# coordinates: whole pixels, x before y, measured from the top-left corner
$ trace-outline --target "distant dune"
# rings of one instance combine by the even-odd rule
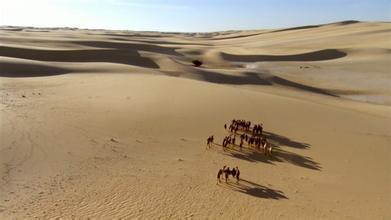
[[[261,77],[265,72],[290,81],[323,90],[335,96],[361,101],[389,105],[391,101],[389,88],[391,84],[387,66],[391,52],[389,41],[391,30],[390,23],[349,21],[345,21],[331,24],[306,26],[276,30],[252,31],[240,31],[193,34],[179,34],[151,32],[125,32],[98,30],[88,30],[52,28],[41,29],[17,27],[3,27],[1,41],[0,56],[7,58],[15,58],[15,62],[0,61],[2,66],[0,75],[9,77],[28,76],[28,74],[18,74],[21,62],[26,66],[36,65],[28,61],[54,62],[64,65],[77,62],[120,64],[156,69],[166,74],[198,79],[201,72],[190,66],[191,59],[200,59],[204,61],[206,70],[212,72],[216,69],[222,80],[221,83],[226,83],[229,78],[252,85],[260,83],[244,80],[239,78],[242,73],[250,71]],[[56,75],[61,73],[80,72],[88,72],[88,69],[79,70],[74,68],[70,71],[61,71],[52,66],[52,71],[44,71],[38,75],[31,72],[31,76]],[[226,75],[226,71],[234,71],[237,76]],[[210,77],[215,78],[211,82],[217,82],[213,72]],[[15,72],[10,66],[15,63]],[[119,66],[116,71],[122,71]],[[129,71],[124,66],[123,71]],[[95,73],[95,68],[90,71]]]
[[[68,28],[0,27],[0,219],[96,218],[109,219],[133,218],[154,219],[391,219],[390,205],[391,81],[391,22],[376,22],[343,21],[336,23],[270,30],[234,31],[207,33],[172,33],[95,30]],[[251,147],[223,149],[221,145],[228,132],[222,127],[235,118],[264,124],[264,135],[273,147],[272,157]],[[242,180],[237,184],[232,178],[228,183],[216,184],[217,171],[225,165],[240,168]],[[206,149],[206,138],[214,134],[215,142],[210,149]],[[196,67],[191,63],[195,60],[203,61],[202,67]]]

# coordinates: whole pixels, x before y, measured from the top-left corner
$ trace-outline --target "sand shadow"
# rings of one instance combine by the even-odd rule
[[[347,53],[336,49],[323,49],[325,50],[320,50],[306,53],[289,55],[237,55],[225,53],[221,53],[223,59],[228,61],[235,62],[257,62],[270,61],[268,62],[277,61],[319,61],[336,59],[341,58],[347,56]]]
[[[343,26],[344,25],[348,25],[353,24],[360,23],[360,21],[354,20],[344,20],[346,21],[335,22],[337,23],[332,23],[330,24],[335,24]]]
[[[0,46],[0,56],[27,59],[41,61],[68,62],[102,62],[123,64],[143,67],[150,68],[160,68],[155,62],[150,59],[141,56],[136,50],[132,51],[112,49],[88,50],[44,50],[38,49],[18,48],[14,47]]]
[[[251,37],[259,35],[266,34],[267,32],[256,33],[248,34],[238,35],[234,35],[232,34],[237,34],[240,32],[235,32],[237,33],[233,33],[229,35],[231,36],[217,37],[222,35],[212,36],[202,36],[197,38],[211,38],[208,40],[225,40],[241,38]],[[215,37],[217,38],[212,38]]]
[[[239,85],[278,85],[305,91],[329,96],[338,97],[338,96],[334,94],[323,89],[318,88],[298,83],[284,79],[280,77],[269,74],[253,72],[245,72],[240,75],[229,75],[216,72],[208,71],[198,68],[194,73],[202,77],[203,80],[212,83],[222,84]]]
[[[290,138],[280,135],[271,132],[265,131],[264,130],[263,135],[268,140],[274,145],[273,147],[285,146],[289,147],[302,149],[306,149],[310,147],[311,146],[307,143],[291,140]]]
[[[226,147],[228,148],[223,149],[221,144],[215,143],[209,148],[220,153],[227,156],[243,160],[250,162],[260,162],[269,164],[276,165],[276,162],[282,163],[285,162],[301,167],[314,170],[321,170],[320,164],[310,157],[301,155],[291,152],[282,149],[282,146],[290,147],[298,149],[309,149],[311,144],[295,141],[287,137],[269,132],[264,132],[269,144],[273,147],[273,151],[272,155],[266,155],[260,150],[256,150],[255,148],[251,147],[246,144],[241,148],[237,145]]]
[[[208,82],[220,84],[242,85],[271,85],[273,84],[269,80],[265,78],[261,78],[258,74],[259,73],[248,72],[244,73],[241,75],[228,75],[216,72],[208,71],[200,69],[197,69],[196,74],[202,77],[202,79]]]
[[[176,45],[187,45],[204,46],[213,46],[212,44],[187,42],[183,42],[165,41],[148,40],[132,39],[114,38],[109,38],[112,40],[127,42],[131,41],[135,42],[139,42],[151,44],[159,44]],[[174,48],[177,49],[179,48]]]
[[[66,74],[71,72],[70,70],[63,68],[49,66],[45,65],[35,64],[25,64],[21,63],[3,62],[0,61],[0,76],[3,77],[33,77],[48,76]]]
[[[130,34],[132,33],[127,34],[125,33],[121,34],[111,33],[98,33],[100,34],[92,33],[87,33],[90,35],[101,35],[117,37],[126,37],[124,38],[131,37],[135,37],[152,38],[161,38],[166,37],[168,36],[163,34],[165,33],[158,32],[155,34],[148,34],[138,33]]]
[[[292,164],[298,166],[309,169],[320,171],[321,167],[319,163],[313,160],[311,157],[305,156],[283,150],[280,148],[276,148],[273,152],[272,156],[268,157],[270,161],[287,162]]]
[[[127,43],[119,42],[94,41],[72,41],[72,43],[77,44],[84,46],[88,46],[97,48],[110,49],[124,50],[135,51],[144,51],[163,54],[168,55],[182,56],[183,55],[175,51],[179,47],[164,47],[156,45],[150,44]]]
[[[323,89],[318,88],[298,83],[281,78],[282,77],[273,76],[271,79],[272,82],[276,84],[280,85],[297,89],[305,91],[319,94],[336,97],[340,97],[339,96]]]
[[[343,26],[344,25],[348,25],[353,24],[360,23],[360,21],[352,20],[345,20],[347,21],[343,21],[334,23],[327,24],[315,25],[311,25],[295,27],[283,29],[272,31],[269,33],[281,32],[286,31],[297,30],[310,29],[315,28],[322,27],[326,25],[330,25],[334,24],[335,25],[339,25]]]
[[[272,199],[278,200],[283,199],[288,199],[284,194],[282,191],[273,189],[250,181],[248,180],[242,179],[237,183],[231,182],[232,180],[227,183],[223,183],[223,182],[218,186],[228,189],[232,190],[246,194],[259,198]]]
[[[282,32],[286,31],[299,30],[308,29],[317,28],[322,26],[324,25],[308,25],[306,26],[302,26],[289,28],[277,30],[269,32],[270,33]]]

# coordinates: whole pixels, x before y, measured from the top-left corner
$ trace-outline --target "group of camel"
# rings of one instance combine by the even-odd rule
[[[232,175],[233,178],[236,178],[237,182],[238,183],[240,179],[240,170],[239,170],[237,165],[236,168],[232,168],[232,170],[228,167],[224,166],[221,170],[220,168],[217,175],[217,183],[215,184],[219,184],[221,182],[221,178],[224,173],[225,181],[227,184],[229,177],[229,175]]]
[[[233,119],[228,127],[226,123],[223,128],[228,131],[230,134],[224,138],[222,143],[223,151],[226,151],[226,148],[237,146],[242,150],[244,142],[246,142],[248,147],[252,147],[257,150],[263,152],[266,156],[270,156],[272,153],[272,147],[263,136],[263,124],[256,124],[251,128],[251,121],[241,120],[237,120]],[[217,172],[217,184],[221,183],[221,178],[224,174],[226,184],[230,175],[237,180],[237,184],[240,179],[240,172],[237,166],[231,169],[225,166]],[[214,135],[207,137],[207,147],[209,148],[213,145],[214,141]],[[239,145],[235,144],[238,137],[240,140]]]
[[[266,155],[272,155],[272,146],[268,142],[264,136],[263,138],[263,124],[256,124],[251,128],[251,122],[243,120],[236,120],[234,118],[228,128],[226,123],[223,128],[227,130],[231,133],[223,139],[222,146],[224,151],[229,147],[239,146],[241,151],[245,142],[246,142],[248,147],[252,147],[259,151],[262,151]],[[208,137],[207,142],[207,146],[210,148],[214,142],[214,135]],[[237,136],[239,136],[240,140],[239,145],[236,144]]]

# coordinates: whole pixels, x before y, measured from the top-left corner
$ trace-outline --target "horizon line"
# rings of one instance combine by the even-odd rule
[[[352,24],[357,23],[391,23],[391,21],[381,20],[338,20],[338,21],[316,24],[310,24],[295,26],[288,26],[272,28],[255,28],[233,29],[222,30],[210,31],[196,31],[192,32],[184,31],[170,31],[148,30],[141,30],[121,29],[99,28],[78,27],[72,26],[39,26],[7,25],[0,25],[0,28],[6,27],[17,28],[23,28],[46,29],[66,29],[73,30],[71,29],[82,30],[87,30],[96,31],[103,30],[107,31],[142,32],[166,33],[209,33],[223,32],[242,31],[247,31],[270,30],[276,30],[283,29],[298,28],[312,26],[323,26],[327,25],[340,24],[344,25],[344,23]]]

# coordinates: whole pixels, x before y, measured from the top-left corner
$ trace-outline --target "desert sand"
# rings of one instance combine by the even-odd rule
[[[158,219],[391,219],[391,183],[391,23],[346,21],[338,23],[274,30],[234,31],[210,33],[165,33],[72,29],[60,28],[1,27],[0,35],[0,219],[94,218],[107,219],[129,218]],[[222,151],[221,143],[227,132],[222,126],[235,118],[264,124],[265,136],[274,147],[272,156],[267,156],[252,149]],[[216,173],[225,165],[232,167],[238,166],[241,171],[241,181],[237,185],[234,180],[216,185]],[[210,149],[206,149],[206,138],[213,134],[216,142]],[[203,61],[202,67],[194,67],[191,63],[195,59]]]

